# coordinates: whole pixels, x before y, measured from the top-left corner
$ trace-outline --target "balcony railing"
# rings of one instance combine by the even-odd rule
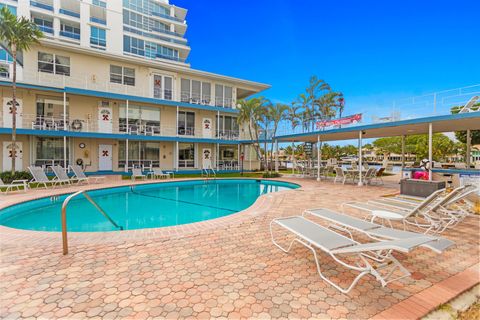
[[[180,19],[176,17],[152,11],[151,14],[155,16],[163,18],[174,21],[184,23],[184,20]]]
[[[41,25],[37,25],[38,29],[40,29],[43,33],[52,34],[52,36],[54,32],[52,27],[45,26]]]
[[[66,37],[77,40],[80,40],[80,34],[67,31],[60,31],[60,35],[64,37]]]
[[[235,108],[235,99],[215,99],[209,95],[196,96],[186,92],[177,93],[176,91],[165,90],[163,98],[160,97],[161,89],[156,89],[152,90],[148,85],[138,85],[134,86],[112,83],[108,78],[106,79],[94,74],[87,75],[83,74],[70,74],[70,76],[65,76],[42,72],[29,72],[23,69],[23,83],[62,88],[67,87],[96,91],[130,95],[140,97],[145,97],[168,100],[171,95],[171,101],[176,101],[199,105],[222,107],[228,109]]]
[[[214,129],[210,135],[205,135],[202,130],[195,130],[198,128],[192,127],[174,126],[164,125],[158,122],[139,120],[135,123],[131,123],[127,126],[124,119],[114,120],[109,124],[99,123],[98,119],[85,119],[68,116],[64,119],[62,115],[48,116],[32,114],[17,114],[17,128],[26,129],[56,131],[82,132],[99,133],[126,134],[137,136],[181,137],[188,138],[213,139],[219,139],[229,141],[236,141],[241,138],[239,130],[224,130],[217,132]],[[11,122],[6,122],[4,118],[3,120],[0,113],[0,127],[11,127]]]
[[[54,12],[53,5],[47,4],[39,1],[35,1],[31,0],[30,3],[31,6],[43,9]]]
[[[59,13],[70,16],[77,18],[80,18],[80,13],[75,12],[70,10],[60,8]]]
[[[90,20],[91,22],[100,24],[104,25],[108,24],[106,22],[106,20],[94,17],[90,17]]]

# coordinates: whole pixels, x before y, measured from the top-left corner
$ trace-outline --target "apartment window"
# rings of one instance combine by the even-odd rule
[[[160,163],[160,143],[156,142],[130,141],[128,151],[129,167],[147,167],[151,168],[155,167],[159,167]],[[119,141],[119,155],[118,155],[120,167],[124,166],[126,161],[126,141]]]
[[[64,143],[63,138],[47,138],[37,137],[36,144],[36,160],[40,162],[47,160],[50,161],[62,161],[64,158]],[[67,156],[69,153],[68,148],[69,144],[67,142]]]
[[[78,40],[80,39],[80,27],[69,24],[65,22],[62,22],[60,28],[60,35],[66,37],[67,37]]]
[[[37,96],[36,103],[36,117],[42,118],[63,119],[63,113],[64,109],[63,104],[63,97],[47,96]],[[68,119],[69,102],[67,97],[66,104],[66,109],[67,117]]]
[[[127,52],[138,55],[145,56],[145,41],[133,37],[125,36],[124,37],[124,51]]]
[[[115,83],[133,86],[135,86],[135,69],[126,67],[111,65],[110,68],[110,82]]]
[[[209,105],[211,101],[211,84],[207,82],[202,82],[197,80],[193,80],[181,78],[181,101],[183,102],[199,104]]]
[[[195,165],[195,145],[192,143],[179,143],[178,158],[178,166],[181,168],[193,168]]]
[[[233,89],[232,87],[216,84],[215,87],[215,105],[218,106],[231,108],[233,105]]]
[[[91,26],[91,34],[90,41],[91,45],[95,47],[99,47],[103,50],[106,46],[106,30],[98,27]]]
[[[106,2],[98,0],[93,0],[92,3],[94,5],[99,7],[106,8]]]
[[[38,52],[38,71],[41,72],[51,73],[59,75],[63,75],[70,76],[70,58],[68,57],[47,53],[42,52]]]
[[[179,111],[178,114],[178,124],[177,126],[179,135],[194,135],[195,133],[195,112]]]
[[[132,134],[136,134],[153,135],[160,134],[160,108],[133,105],[129,105],[128,112],[128,126],[127,123],[127,112],[125,104],[121,104],[119,111],[119,122],[120,126],[119,130],[122,132],[127,132]]]
[[[154,98],[169,100],[172,100],[173,96],[173,78],[168,76],[156,75],[154,75],[153,82],[154,82],[153,86],[154,90]]]
[[[46,33],[53,34],[53,21],[51,21],[41,18],[37,17],[33,17],[33,20],[34,22],[42,32]]]
[[[8,5],[1,3],[0,4],[0,9],[4,8],[2,7],[7,7],[8,9],[12,14],[17,15],[17,8],[14,6]]]
[[[1,63],[0,61],[0,78],[8,78],[10,77],[9,68],[9,64]]]

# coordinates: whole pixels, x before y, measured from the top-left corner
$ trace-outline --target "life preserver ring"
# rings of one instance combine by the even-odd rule
[[[73,120],[71,126],[73,130],[80,131],[82,128],[82,124],[81,120],[75,119],[77,120]]]
[[[82,166],[84,162],[83,159],[79,158],[76,160],[76,164],[80,166]]]

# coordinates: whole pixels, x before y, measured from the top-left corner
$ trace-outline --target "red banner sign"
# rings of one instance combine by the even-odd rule
[[[317,121],[316,125],[317,129],[326,127],[343,125],[357,123],[361,121],[362,119],[362,114],[356,114],[350,116],[337,119],[328,120],[324,121]]]

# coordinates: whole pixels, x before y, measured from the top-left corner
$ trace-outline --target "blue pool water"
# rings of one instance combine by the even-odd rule
[[[298,188],[298,185],[278,181],[221,179],[205,181],[201,180],[142,185],[137,185],[133,187],[120,187],[87,192],[111,218],[125,230],[161,227],[184,224],[213,219],[235,213],[251,206],[260,195],[283,190]],[[67,195],[55,199],[45,198],[22,203],[0,210],[0,225],[21,229],[44,231],[61,231],[61,206]],[[70,201],[67,210],[67,227],[69,231],[86,232],[113,231],[118,230],[90,204],[82,194]]]

